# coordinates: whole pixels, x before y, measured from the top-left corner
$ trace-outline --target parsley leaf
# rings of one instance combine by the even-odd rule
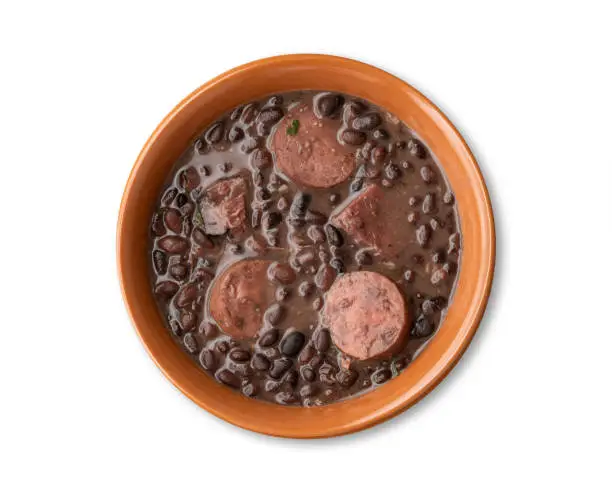
[[[288,135],[294,136],[298,133],[300,122],[296,119],[295,118],[287,128],[287,131],[286,129]]]

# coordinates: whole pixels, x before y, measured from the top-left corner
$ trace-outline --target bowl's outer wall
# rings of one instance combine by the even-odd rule
[[[259,60],[232,70],[203,85],[184,100],[164,119],[143,148],[130,175],[121,204],[117,239],[119,276],[125,302],[134,325],[151,356],[167,377],[185,394],[204,409],[238,426],[270,435],[301,438],[334,436],[360,430],[390,417],[414,404],[440,382],[463,354],[475,332],[485,309],[493,277],[495,250],[494,222],[486,186],[474,157],[458,132],[443,114],[425,97],[405,82],[375,67],[348,59],[323,55],[288,55]],[[422,352],[401,375],[375,390],[349,400],[318,408],[303,408],[279,406],[247,398],[223,387],[210,378],[204,377],[202,372],[173,340],[164,325],[151,293],[147,250],[150,220],[157,197],[173,164],[187,146],[207,125],[235,106],[266,95],[301,89],[328,90],[341,92],[367,99],[399,117],[420,136],[442,164],[457,200],[462,232],[462,257],[458,281],[452,304],[439,331]]]

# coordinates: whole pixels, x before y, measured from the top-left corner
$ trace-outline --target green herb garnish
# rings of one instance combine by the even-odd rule
[[[198,225],[199,226],[203,226],[204,224],[203,218],[201,214],[199,207],[200,206],[196,204],[193,220],[194,224]]]
[[[287,134],[292,136],[296,135],[299,129],[300,122],[296,119],[295,118],[287,128]]]

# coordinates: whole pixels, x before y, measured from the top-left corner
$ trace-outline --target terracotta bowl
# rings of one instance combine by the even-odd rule
[[[144,146],[132,170],[123,196],[118,223],[117,247],[119,276],[124,299],[133,323],[148,352],[165,375],[186,395],[202,408],[227,421],[243,428],[270,435],[301,438],[335,436],[360,430],[392,417],[420,400],[442,380],[457,362],[470,342],[482,317],[490,290],[494,269],[495,241],[493,215],[486,187],[476,161],[458,131],[434,104],[407,83],[377,68],[350,59],[321,55],[289,55],[258,60],[231,70],[203,85],[178,104],[160,124]],[[270,94],[302,89],[338,91],[364,98],[394,113],[419,134],[442,164],[456,196],[462,231],[462,257],[457,287],[445,320],[438,332],[405,372],[376,390],[348,400],[317,408],[286,407],[249,399],[222,386],[203,373],[172,339],[155,304],[150,286],[147,249],[150,220],[158,194],[174,162],[193,139],[209,124],[232,107]]]

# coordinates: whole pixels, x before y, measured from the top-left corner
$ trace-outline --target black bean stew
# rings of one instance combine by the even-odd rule
[[[439,165],[426,147],[398,118],[369,103],[346,95],[306,91],[277,95],[237,107],[209,126],[179,160],[152,216],[151,232],[152,288],[170,332],[203,370],[219,382],[250,397],[287,405],[319,406],[372,390],[403,372],[440,325],[453,292],[460,260],[460,234],[454,197]]]

